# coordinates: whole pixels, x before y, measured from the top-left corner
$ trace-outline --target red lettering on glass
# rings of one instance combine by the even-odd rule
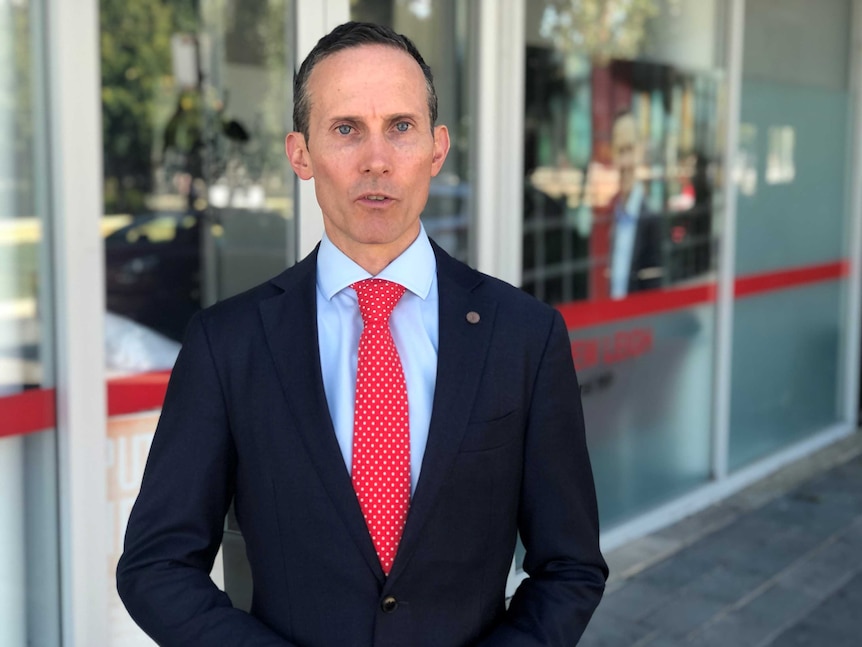
[[[571,343],[572,355],[576,370],[582,370],[594,367],[601,364],[608,365],[636,358],[652,351],[653,347],[653,332],[651,328],[635,328],[637,329],[618,331],[608,336],[576,340]]]

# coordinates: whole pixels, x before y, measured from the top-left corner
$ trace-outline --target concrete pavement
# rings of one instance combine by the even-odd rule
[[[612,573],[606,594],[580,644],[584,647],[679,647],[683,646],[762,647],[862,647],[862,433],[857,433],[783,469],[772,476],[679,523],[608,553],[607,557]]]

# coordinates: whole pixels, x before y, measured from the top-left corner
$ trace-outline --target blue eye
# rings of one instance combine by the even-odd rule
[[[410,126],[410,124],[406,122],[400,122],[396,124],[396,129],[400,132],[405,132],[409,130]]]
[[[342,124],[338,126],[338,132],[343,135],[349,135],[353,129],[352,126]]]

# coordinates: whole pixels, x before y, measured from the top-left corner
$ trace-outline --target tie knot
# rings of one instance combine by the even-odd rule
[[[387,322],[394,308],[407,289],[403,285],[387,280],[374,278],[356,282],[350,286],[357,292],[359,307],[363,322]]]

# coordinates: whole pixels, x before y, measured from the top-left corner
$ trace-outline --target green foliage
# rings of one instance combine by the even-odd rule
[[[103,143],[106,194],[105,207],[108,212],[139,210],[143,208],[143,198],[152,186],[152,160],[155,150],[157,104],[159,97],[172,87],[171,37],[176,32],[195,31],[197,24],[197,3],[193,0],[100,0]]]
[[[30,9],[27,4],[12,4],[8,7],[0,8],[0,63],[0,156],[0,213],[0,217],[32,216],[35,212],[35,192],[33,180],[35,158],[34,153],[34,110],[35,98],[33,94],[39,82],[38,70],[32,68],[32,51],[36,45],[32,42]]]
[[[612,58],[636,58],[640,50],[647,22],[660,15],[664,0],[548,0],[543,16],[541,30],[543,35],[552,39],[558,50],[586,55],[602,65]]]

